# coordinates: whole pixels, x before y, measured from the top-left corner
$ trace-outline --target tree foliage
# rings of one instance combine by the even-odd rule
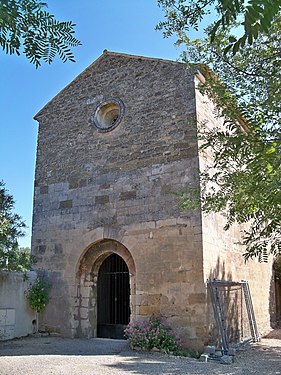
[[[74,37],[74,24],[70,21],[61,22],[56,20],[54,16],[45,10],[47,3],[36,0],[0,0],[0,45],[5,53],[10,55],[23,53],[31,63],[35,64],[36,68],[40,66],[42,60],[47,63],[51,63],[57,54],[63,62],[70,61],[75,61],[70,48],[80,45],[79,40]]]
[[[30,254],[30,248],[18,248],[18,238],[24,235],[25,224],[19,215],[13,213],[14,201],[12,196],[6,192],[4,181],[0,181],[0,269],[4,270],[25,272],[30,269],[31,265],[34,261],[33,257]]]
[[[182,59],[190,64],[199,66],[208,80],[199,89],[212,98],[217,108],[217,113],[224,118],[224,126],[211,129],[205,124],[199,124],[199,137],[202,143],[202,149],[211,150],[214,163],[201,173],[201,195],[199,199],[204,212],[224,212],[226,219],[226,229],[235,222],[240,223],[248,223],[248,229],[243,234],[243,243],[246,247],[244,256],[246,260],[257,256],[261,260],[266,260],[269,253],[276,255],[281,253],[281,111],[280,104],[281,100],[281,14],[274,9],[274,14],[265,26],[261,24],[262,29],[245,43],[237,47],[231,52],[230,42],[236,43],[237,39],[236,35],[240,24],[234,17],[225,22],[221,28],[216,28],[214,37],[214,25],[209,25],[204,39],[190,40],[184,32],[184,20],[175,14],[164,27],[169,31],[178,31],[179,43],[184,43],[186,48]],[[193,204],[188,201],[186,192],[183,196],[183,206],[188,207]],[[260,1],[266,13],[268,1]],[[184,5],[184,1],[171,1],[170,4]],[[249,0],[249,7],[258,2]],[[187,2],[194,7],[195,1]],[[180,30],[176,30],[175,25],[180,25]],[[196,2],[204,5],[210,2]],[[201,13],[197,20],[207,13]],[[228,13],[220,12],[221,17]]]
[[[273,20],[279,13],[281,5],[281,0],[187,0],[158,0],[158,4],[164,9],[166,20],[161,22],[157,25],[157,29],[164,30],[164,36],[168,37],[175,33],[180,34],[186,34],[192,28],[197,30],[202,19],[207,17],[216,10],[217,16],[217,20],[208,31],[211,41],[214,41],[216,35],[221,31],[225,30],[235,23],[242,35],[238,37],[232,35],[228,42],[229,42],[224,51],[226,52],[231,49],[234,54],[247,43],[251,45],[261,34],[268,34]]]

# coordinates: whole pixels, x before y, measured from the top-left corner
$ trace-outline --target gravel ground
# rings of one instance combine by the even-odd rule
[[[236,355],[234,364],[224,365],[217,363],[203,363],[193,359],[168,356],[157,353],[143,353],[131,351],[126,341],[118,340],[96,339],[85,340],[79,339],[66,339],[58,337],[44,337],[38,338],[30,337],[3,342],[0,342],[0,375],[115,375],[125,374],[144,375],[191,375],[195,374],[226,375],[244,375],[254,374],[281,375],[281,330],[275,330],[259,343],[243,346]]]

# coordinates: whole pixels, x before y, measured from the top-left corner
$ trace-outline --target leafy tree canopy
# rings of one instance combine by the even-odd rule
[[[196,22],[206,15],[205,5],[216,3],[218,7],[223,1],[158,1],[168,7],[176,7],[176,12],[166,13],[168,20],[163,26],[167,32],[177,32],[179,43],[184,43],[186,48],[182,59],[189,64],[198,64],[207,79],[205,84],[199,88],[212,99],[217,107],[217,113],[224,118],[224,127],[210,129],[207,124],[199,124],[199,137],[203,143],[201,148],[211,150],[214,164],[209,166],[201,173],[201,197],[197,196],[202,206],[204,212],[224,212],[226,216],[226,229],[235,222],[240,223],[248,223],[248,230],[243,233],[243,242],[246,247],[244,256],[246,260],[255,256],[262,260],[266,260],[269,253],[276,255],[281,253],[281,108],[281,13],[275,9],[267,24],[260,23],[261,27],[254,36],[232,50],[228,43],[237,43],[237,35],[241,22],[234,16],[216,28],[214,37],[214,25],[208,25],[205,38],[194,40],[189,39],[185,32],[185,24],[188,30],[190,24],[189,17],[183,18],[182,8],[189,4],[190,10],[198,9],[198,14],[192,13]],[[190,190],[182,195],[182,205],[186,208],[194,207],[194,200],[190,199]],[[246,17],[249,8],[255,5],[257,1],[249,1],[241,15]],[[268,1],[258,1],[265,13],[268,9]],[[227,14],[219,6],[218,13],[219,21]],[[232,5],[245,3],[242,1],[231,1]],[[276,1],[271,1],[271,5],[281,5]],[[207,67],[212,68],[213,74]]]
[[[24,235],[25,224],[19,215],[13,213],[14,201],[12,196],[6,192],[4,181],[0,181],[0,269],[4,270],[25,272],[30,269],[31,265],[34,261],[34,260],[30,254],[30,248],[23,248],[19,249],[17,239]]]
[[[256,38],[261,34],[268,34],[273,20],[280,10],[281,4],[281,0],[187,0],[158,0],[158,5],[164,9],[166,20],[161,22],[157,25],[157,29],[164,30],[164,36],[167,37],[175,33],[186,34],[192,28],[197,30],[202,19],[207,17],[210,13],[215,11],[217,14],[217,20],[208,31],[212,42],[219,31],[226,30],[234,24],[238,27],[241,35],[240,37],[233,36],[228,40],[228,44],[225,48],[225,52],[231,49],[235,53],[247,43],[251,45]]]
[[[57,54],[63,62],[70,61],[75,61],[70,48],[80,45],[79,40],[74,37],[74,25],[71,21],[61,22],[55,19],[55,17],[46,11],[47,3],[36,0],[0,0],[0,45],[6,54],[18,54],[23,53],[31,63],[35,64],[36,68],[40,66],[42,60],[47,63],[51,63]]]

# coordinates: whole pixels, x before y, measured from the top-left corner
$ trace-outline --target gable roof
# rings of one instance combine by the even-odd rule
[[[130,59],[134,59],[148,61],[155,61],[172,64],[178,64],[183,65],[184,63],[176,61],[166,59],[156,58],[147,57],[122,53],[116,52],[112,52],[105,49],[102,55],[100,56],[93,62],[87,67],[77,76],[67,85],[61,90],[51,99],[47,102],[45,106],[39,110],[34,117],[34,119],[38,121],[40,116],[42,115],[45,110],[54,99],[56,98],[65,90],[71,85],[78,80],[91,69],[93,69],[103,60],[110,56],[117,57],[122,57]]]
[[[109,51],[105,49],[102,55],[100,56],[87,67],[67,85],[61,90],[50,100],[46,104],[33,118],[38,121],[40,117],[52,101],[56,98],[65,90],[71,85],[78,80],[91,69],[95,68],[100,62],[108,57],[121,57],[129,59],[134,59],[148,61],[153,61],[166,63],[176,65],[183,65],[186,63],[182,62],[165,59],[150,57],[141,56]],[[205,64],[201,64],[194,66],[194,74],[199,80],[203,85],[205,82],[205,80],[211,77],[220,82],[212,70]],[[237,120],[241,127],[246,133],[251,131],[247,120],[240,114],[237,115]]]

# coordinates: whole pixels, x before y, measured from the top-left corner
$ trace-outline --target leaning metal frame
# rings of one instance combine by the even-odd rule
[[[221,304],[218,291],[218,287],[223,287],[240,286],[243,292],[251,334],[251,337],[254,342],[261,340],[259,335],[255,317],[248,281],[242,280],[239,282],[212,279],[207,281],[207,285],[210,290],[211,298],[216,324],[219,331],[219,338],[221,343],[221,347],[223,354],[227,354],[229,349],[229,343],[227,338],[226,329],[225,319],[223,310]]]

